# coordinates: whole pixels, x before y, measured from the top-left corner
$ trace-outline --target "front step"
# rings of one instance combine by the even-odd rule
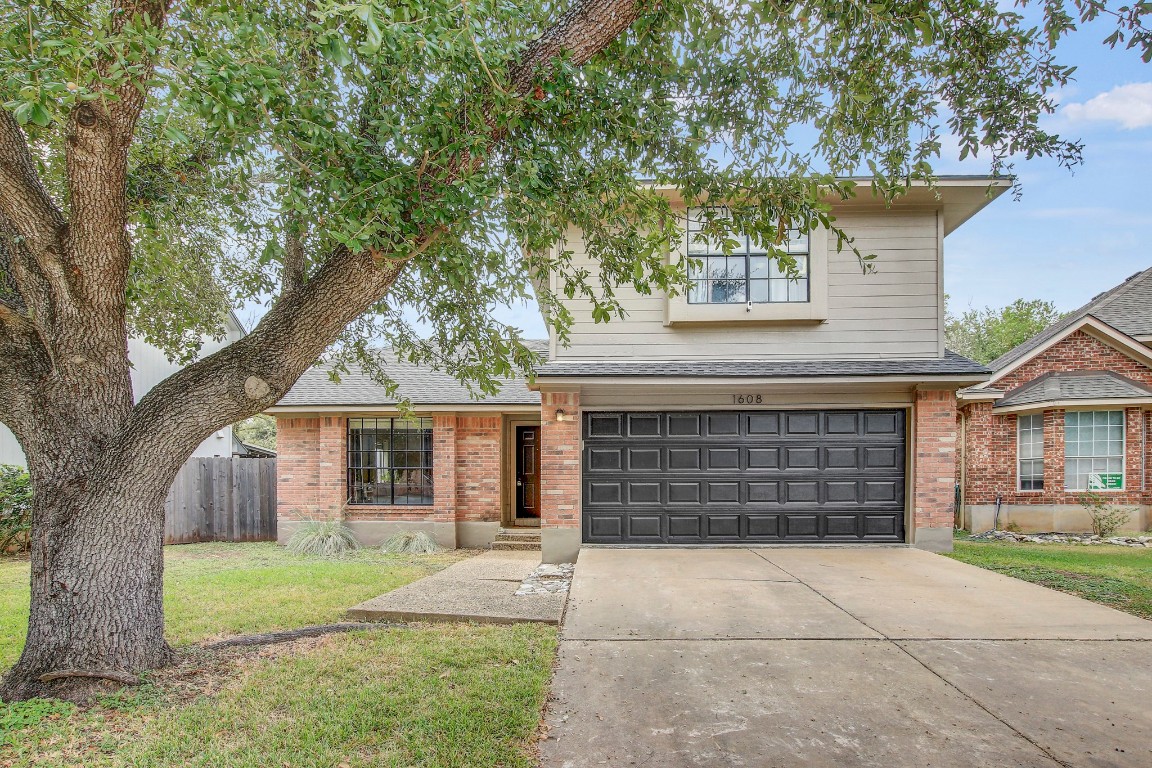
[[[541,551],[539,529],[515,528],[511,529],[501,528],[492,543],[491,549],[495,551]]]

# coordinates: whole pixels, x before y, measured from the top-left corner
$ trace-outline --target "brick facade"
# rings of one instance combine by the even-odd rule
[[[1064,409],[1044,410],[1044,490],[1018,491],[1017,462],[1017,414],[994,414],[993,402],[979,401],[961,406],[959,424],[963,431],[963,453],[961,458],[963,501],[966,506],[995,504],[998,495],[1004,505],[1045,506],[1080,504],[1082,492],[1065,492]],[[1009,393],[1049,372],[1111,371],[1152,387],[1152,369],[1083,331],[1076,331],[1017,369],[991,382],[989,386]],[[1125,490],[1106,494],[1110,502],[1122,505],[1144,505],[1152,503],[1152,495],[1147,491],[1152,462],[1146,443],[1152,432],[1152,415],[1137,406],[1125,410]],[[1101,410],[1122,410],[1100,406]]]
[[[288,521],[314,520],[379,521],[445,523],[468,522],[500,522],[503,502],[501,465],[503,420],[501,415],[470,415],[438,414],[433,417],[433,505],[426,506],[348,505],[347,500],[347,418],[343,416],[277,416],[278,472],[277,477],[278,519]]]
[[[277,418],[277,512],[279,520],[340,520],[347,497],[345,464],[346,448],[346,421],[343,417],[325,416],[281,417]]]
[[[541,527],[580,529],[581,472],[581,436],[580,399],[578,392],[543,392],[541,398]],[[557,419],[558,411],[564,411],[564,421]]]
[[[954,523],[957,433],[955,392],[951,390],[918,390],[915,394],[913,414],[914,422],[913,441],[914,450],[913,503],[912,525],[914,541],[923,535],[926,529],[946,530],[949,540]]]

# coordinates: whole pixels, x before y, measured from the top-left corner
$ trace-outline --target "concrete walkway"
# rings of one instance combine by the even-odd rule
[[[522,583],[540,564],[540,553],[531,551],[491,551],[463,560],[429,576],[355,606],[347,611],[348,618],[371,621],[470,621],[482,623],[511,623],[524,622],[559,623],[567,593],[516,595]]]
[[[1152,623],[1106,607],[925,552],[903,548],[757,549],[753,550],[585,549],[580,556],[565,621],[541,761],[546,768],[589,766],[910,767],[1152,766]]]

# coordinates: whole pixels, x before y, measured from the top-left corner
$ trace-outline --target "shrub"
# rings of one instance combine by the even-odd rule
[[[0,465],[0,555],[12,551],[18,552],[27,550],[30,542],[32,489],[29,475],[23,468],[10,465]]]
[[[301,525],[285,545],[289,551],[299,554],[316,555],[328,557],[340,556],[358,549],[359,544],[352,530],[339,521],[329,521],[323,522],[311,521]]]
[[[1105,538],[1113,536],[1123,525],[1129,521],[1133,509],[1115,506],[1109,503],[1105,497],[1100,494],[1088,492],[1082,495],[1080,503],[1088,512],[1091,519],[1092,531],[1095,535]]]
[[[430,535],[424,531],[405,531],[394,535],[385,541],[381,547],[384,552],[393,553],[428,554],[438,552],[441,548]]]

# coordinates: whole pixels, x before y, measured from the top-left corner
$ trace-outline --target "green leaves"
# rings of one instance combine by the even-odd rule
[[[274,296],[286,262],[302,252],[304,274],[313,275],[335,253],[369,251],[381,264],[405,264],[390,294],[349,332],[340,348],[355,351],[372,338],[476,380],[479,392],[496,385],[492,373],[533,362],[514,330],[494,319],[494,306],[533,300],[563,339],[572,320],[568,298],[589,302],[596,323],[621,316],[624,292],[675,292],[685,288],[684,264],[669,257],[684,239],[683,212],[637,179],[680,189],[689,205],[725,200],[735,218],[713,224],[706,235],[734,247],[738,232],[773,242],[782,227],[828,227],[842,248],[853,248],[829,214],[829,201],[859,194],[900,195],[910,180],[932,181],[945,132],[954,135],[961,156],[985,159],[990,172],[1008,172],[1014,157],[1049,156],[1064,166],[1078,163],[1080,148],[1039,126],[1073,71],[1056,60],[1052,47],[1085,20],[1108,18],[1116,31],[1104,42],[1148,54],[1147,1],[1112,7],[1095,0],[1026,0],[1023,10],[1003,11],[991,0],[762,3],[674,0],[653,4],[631,28],[579,69],[563,50],[520,92],[507,74],[529,44],[571,6],[536,0],[195,0],[175,5],[164,27],[140,21],[117,28],[105,4],[17,1],[0,8],[0,100],[34,141],[47,185],[63,200],[67,118],[79,103],[115,104],[125,83],[146,76],[148,99],[131,152],[129,191],[135,261],[129,287],[133,324],[176,354],[193,354],[196,334],[216,328],[226,307]],[[861,191],[844,179],[865,169],[875,180]],[[571,252],[575,230],[587,232],[586,255]]]

